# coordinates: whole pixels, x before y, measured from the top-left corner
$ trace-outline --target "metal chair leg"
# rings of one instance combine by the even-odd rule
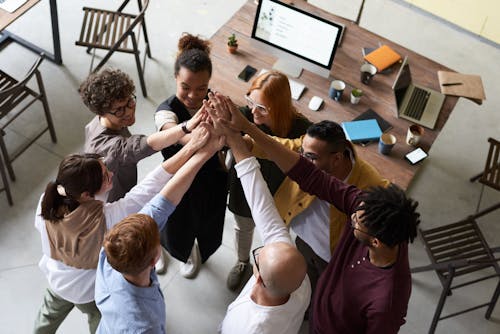
[[[443,290],[440,297],[429,331],[429,334],[433,334],[435,332],[437,325],[438,321],[440,320],[440,316],[445,303],[446,298],[452,282],[455,271],[455,269],[451,266],[450,265],[448,272],[449,275],[445,285],[443,286]]]
[[[137,67],[140,81],[141,87],[143,94],[144,97],[147,97],[147,92],[144,77],[143,69],[141,68],[141,64],[140,60],[138,47],[137,42],[135,36],[135,34],[132,34],[131,37],[134,50],[134,54]]]
[[[492,313],[496,305],[498,299],[500,295],[500,279],[499,281],[496,288],[494,293],[487,310],[485,316],[486,319],[490,319]]]
[[[10,159],[3,137],[4,137],[5,133],[3,130],[0,130],[0,149],[4,158],[5,165],[9,174],[11,180],[15,182],[16,178]]]
[[[55,129],[50,112],[45,90],[43,82],[41,75],[39,71],[35,71],[37,72],[35,73],[41,96],[41,100],[43,107],[48,127],[52,142],[56,144],[57,140]]]
[[[6,194],[7,199],[10,206],[14,205],[13,204],[13,201],[10,189],[9,181],[8,180],[5,170],[2,156],[0,154],[0,172],[3,184],[3,186],[2,190],[4,190]]]

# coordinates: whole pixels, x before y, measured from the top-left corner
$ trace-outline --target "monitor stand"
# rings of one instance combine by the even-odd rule
[[[285,74],[290,77],[296,78],[300,77],[300,76],[302,72],[302,68],[303,67],[298,64],[282,58],[278,58],[278,60],[274,63],[273,68],[273,69],[281,72]]]

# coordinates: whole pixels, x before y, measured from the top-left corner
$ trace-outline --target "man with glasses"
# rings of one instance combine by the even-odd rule
[[[334,249],[346,224],[347,216],[333,205],[301,190],[297,183],[288,178],[286,178],[276,192],[274,197],[277,208],[285,223],[290,226],[297,235],[295,242],[298,249],[305,257],[308,267],[308,275],[311,282],[313,294],[318,280],[330,260]],[[273,138],[287,147],[299,153],[323,171],[345,182],[356,186],[361,189],[365,189],[375,186],[387,186],[388,181],[382,178],[375,168],[358,157],[351,142],[347,140],[341,126],[337,123],[325,120],[310,126],[305,135],[298,139]],[[253,154],[265,157],[265,153],[258,145],[254,145]]]
[[[113,202],[124,197],[127,192],[137,184],[137,163],[141,160],[174,143],[184,136],[187,130],[191,131],[197,126],[201,119],[203,113],[199,113],[189,121],[164,131],[156,132],[148,136],[144,135],[132,135],[128,128],[135,123],[136,100],[135,91],[135,86],[131,78],[125,73],[117,69],[105,69],[98,73],[91,74],[81,85],[79,91],[84,104],[96,115],[85,127],[85,143],[84,150],[88,153],[96,153],[104,157],[105,165],[114,173],[113,180],[113,187],[107,195],[107,202]],[[165,258],[166,252],[163,250],[161,259],[157,264],[157,272],[161,274],[166,271]]]
[[[260,166],[256,159],[249,152],[239,133],[226,129],[225,132],[227,143],[232,149],[236,161],[235,170],[240,180],[257,229],[265,246],[253,250],[252,254],[254,262],[253,275],[248,281],[235,301],[228,306],[227,313],[219,329],[220,333],[271,333],[275,334],[284,333],[298,333],[303,320],[304,313],[309,304],[311,293],[310,284],[306,274],[307,267],[304,258],[292,243],[289,233],[278,213],[268,187],[260,171]]]
[[[365,192],[326,173],[298,153],[288,149],[265,134],[241,116],[235,108],[223,96],[218,96],[218,104],[213,103],[218,109],[216,116],[219,122],[235,130],[247,132],[266,152],[267,156],[271,158],[287,176],[298,183],[302,189],[334,205],[349,216],[346,225],[356,228],[345,228],[329,263],[320,278],[312,302],[312,311],[310,333],[397,333],[405,321],[408,303],[411,292],[411,278],[408,257],[408,242],[412,242],[417,234],[417,227],[420,222],[416,208],[418,203],[407,197],[402,189],[392,184],[386,188],[376,187]]]

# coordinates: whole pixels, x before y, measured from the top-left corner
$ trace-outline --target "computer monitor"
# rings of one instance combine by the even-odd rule
[[[252,38],[280,50],[285,51],[277,54],[279,60],[273,67],[293,77],[299,77],[303,67],[325,77],[329,76],[336,50],[339,44],[343,29],[342,25],[321,18],[277,0],[260,0],[256,13],[252,33]],[[293,56],[286,57],[286,53]]]

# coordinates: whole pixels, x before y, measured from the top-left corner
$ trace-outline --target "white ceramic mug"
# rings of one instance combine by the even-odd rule
[[[408,145],[417,146],[420,141],[421,137],[424,133],[424,128],[421,126],[416,124],[412,124],[414,125],[409,126],[407,133],[406,142]]]

